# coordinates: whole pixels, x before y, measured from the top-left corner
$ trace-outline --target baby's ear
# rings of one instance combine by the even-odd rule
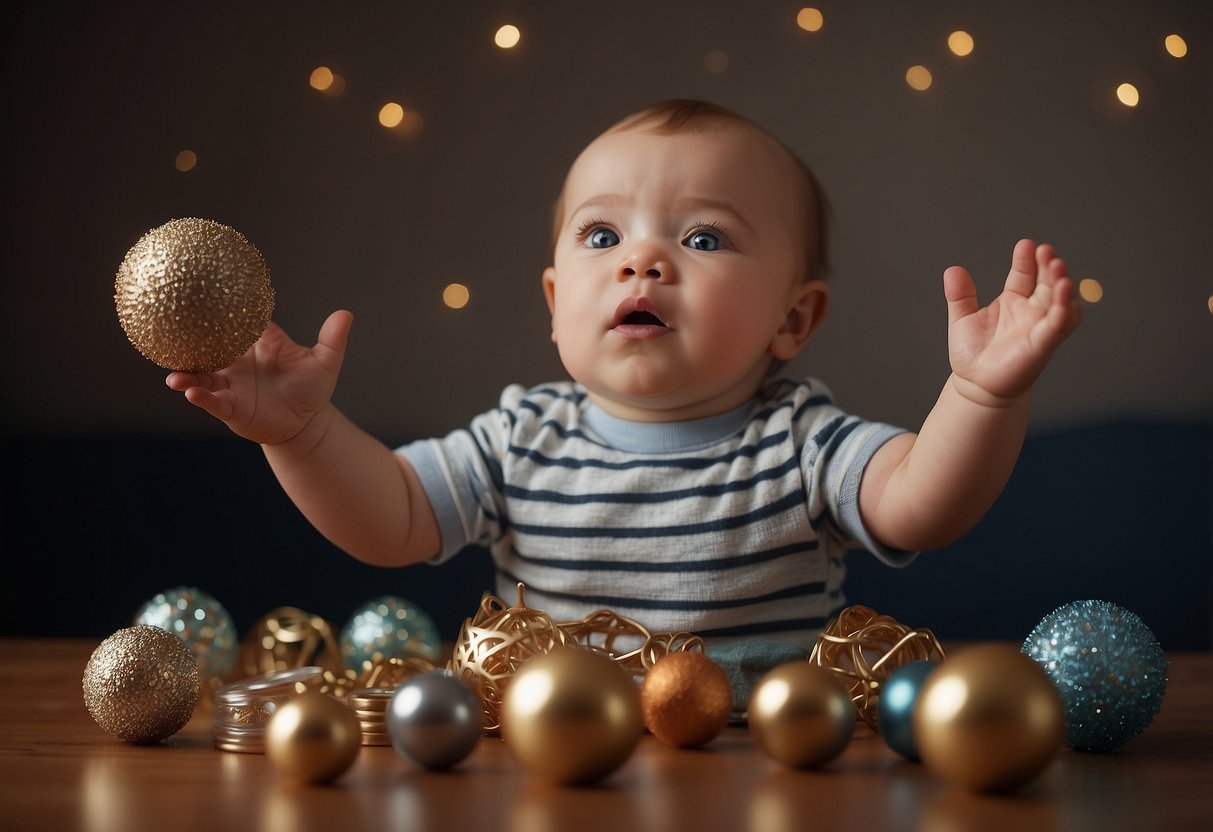
[[[550,314],[554,316],[555,312],[555,279],[556,275],[554,267],[550,266],[543,270],[542,275],[542,289]],[[556,338],[554,328],[551,336],[554,344]]]
[[[811,280],[795,284],[789,294],[785,320],[773,337],[769,346],[769,352],[778,359],[785,361],[791,360],[801,351],[811,335],[823,321],[828,307],[829,293],[828,285],[823,280]]]

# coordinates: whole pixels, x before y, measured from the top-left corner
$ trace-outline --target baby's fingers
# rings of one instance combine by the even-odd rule
[[[231,418],[234,412],[234,406],[228,396],[220,396],[200,386],[193,386],[185,390],[185,397],[188,402],[198,407],[217,419],[226,422]]]

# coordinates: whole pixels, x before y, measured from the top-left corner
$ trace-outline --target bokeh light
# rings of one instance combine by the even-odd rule
[[[925,66],[919,65],[915,65],[908,69],[905,76],[906,82],[910,87],[918,91],[925,91],[932,85],[932,76],[929,70]]]
[[[175,168],[180,172],[187,172],[193,169],[197,163],[197,154],[192,150],[184,149],[177,154],[175,160]]]
[[[703,61],[707,71],[716,74],[722,73],[727,70],[729,61],[727,54],[719,50],[712,50],[705,54]]]
[[[1091,278],[1084,278],[1079,282],[1078,289],[1079,296],[1085,301],[1092,304],[1097,303],[1103,298],[1103,288],[1101,284],[1098,280]]]
[[[520,28],[512,24],[506,24],[498,28],[494,36],[494,42],[497,47],[504,49],[510,49],[516,46],[520,42],[521,36]]]
[[[326,91],[332,88],[334,80],[334,74],[327,66],[319,66],[314,69],[311,74],[309,80],[309,85],[314,89],[321,91]]]
[[[962,30],[957,30],[950,34],[947,41],[949,49],[956,55],[961,57],[970,55],[974,48],[974,40],[970,34]]]
[[[467,305],[471,294],[465,285],[458,283],[451,283],[443,290],[443,301],[446,306],[453,309],[460,309]]]
[[[1135,107],[1139,104],[1140,98],[1138,89],[1133,85],[1129,83],[1121,83],[1116,90],[1116,95],[1119,101],[1126,106],[1131,107]]]
[[[379,111],[378,116],[379,123],[383,126],[389,128],[394,128],[401,124],[404,119],[404,108],[396,102],[390,102],[383,105]]]
[[[1188,49],[1186,42],[1179,34],[1170,34],[1165,38],[1164,43],[1167,52],[1172,56],[1176,58],[1180,58],[1187,55]]]
[[[797,15],[797,24],[802,30],[813,32],[819,31],[823,26],[824,19],[821,11],[812,7],[805,7],[800,9]]]

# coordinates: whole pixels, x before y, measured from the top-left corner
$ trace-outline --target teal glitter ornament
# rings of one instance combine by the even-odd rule
[[[134,616],[133,624],[153,626],[175,634],[185,642],[193,654],[203,680],[214,677],[221,678],[234,666],[238,647],[238,637],[232,617],[219,601],[211,595],[194,587],[182,586],[161,592],[145,603]]]
[[[876,709],[877,725],[880,735],[893,750],[908,760],[917,762],[920,758],[912,728],[914,707],[921,689],[927,678],[942,663],[928,660],[915,660],[896,669],[887,678],[881,687]]]
[[[1043,618],[1023,643],[1022,651],[1044,668],[1057,686],[1065,706],[1066,744],[1069,748],[1082,751],[1114,752],[1146,729],[1159,710],[1165,693],[1167,663],[1156,636],[1135,613],[1108,601],[1079,600],[1061,606]]]
[[[367,602],[355,610],[341,632],[339,641],[345,668],[361,674],[379,659],[394,657],[420,657],[436,663],[440,658],[441,640],[433,619],[417,605],[396,596],[386,595]]]

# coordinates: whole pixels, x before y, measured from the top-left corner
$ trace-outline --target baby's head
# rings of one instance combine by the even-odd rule
[[[656,104],[618,122],[590,143],[570,168],[556,208],[552,266],[544,271],[543,287],[552,315],[552,335],[567,371],[587,388],[592,399],[613,415],[653,421],[696,418],[728,411],[752,398],[773,364],[795,357],[824,315],[828,293],[824,283],[826,208],[813,174],[788,148],[752,122],[714,105],[689,100]]]

